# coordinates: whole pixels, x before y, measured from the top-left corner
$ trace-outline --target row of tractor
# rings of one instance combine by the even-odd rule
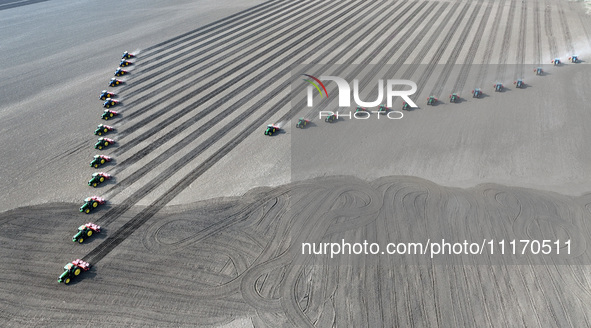
[[[277,124],[268,124],[264,134],[270,136],[280,131],[281,131],[281,126]],[[312,121],[301,116],[296,123],[296,128],[305,128]],[[479,88],[474,88],[471,92],[473,98],[480,98],[484,96],[483,91]],[[457,103],[461,102],[461,97],[456,93],[449,94],[449,101],[452,103]],[[338,121],[338,114],[333,113],[332,115],[325,117],[325,122],[332,123]],[[505,87],[502,83],[498,82],[493,85],[494,92],[504,92]],[[522,89],[526,87],[526,85],[523,79],[518,79],[513,82],[516,88]],[[436,105],[439,100],[434,96],[429,96],[427,99],[427,105],[432,106]],[[410,111],[414,108],[411,105],[405,101],[402,102],[402,110]],[[392,110],[384,105],[381,104],[377,112],[381,114]],[[571,63],[580,63],[581,61],[577,55],[573,55],[568,58]],[[562,64],[561,58],[554,58],[551,62],[554,66],[558,66]],[[544,71],[542,67],[536,67],[534,71],[536,75],[543,75]],[[357,106],[355,113],[357,113],[361,111],[368,112],[367,108]]]
[[[91,264],[80,259],[77,259],[65,265],[64,272],[58,277],[58,282],[62,283],[69,284],[73,278],[77,276],[82,272],[90,270]],[[112,110],[109,108],[121,105],[121,102],[115,98],[118,94],[106,90],[102,90],[98,98],[103,101],[104,110],[100,119],[108,120],[119,115],[117,111]],[[115,140],[102,136],[104,135],[115,132],[115,128],[105,124],[99,124],[93,134],[99,136],[98,140],[93,147],[98,150],[102,150],[116,143]],[[90,222],[78,227],[78,231],[72,238],[72,242],[83,243],[85,239],[101,231],[101,226]],[[85,199],[83,204],[78,211],[89,214],[100,205],[104,205],[106,201],[103,197],[95,196],[90,196]],[[120,63],[114,74],[117,77],[129,74],[129,72],[121,68],[133,65],[129,59],[134,58],[135,54],[124,52]],[[113,177],[105,172],[94,172],[88,182],[88,185],[95,188]],[[90,164],[91,167],[98,168],[106,163],[111,161],[112,157],[100,154],[94,156]],[[125,81],[113,78],[109,82],[109,86],[114,87],[124,84]]]

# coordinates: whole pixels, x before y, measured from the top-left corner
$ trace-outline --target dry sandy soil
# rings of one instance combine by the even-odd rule
[[[72,2],[56,0],[12,2],[0,1],[2,125],[0,197],[0,325],[193,326],[269,327],[540,326],[591,326],[588,238],[591,213],[591,154],[585,144],[591,139],[591,115],[586,100],[591,52],[591,22],[583,3],[566,1],[247,1],[134,1]],[[351,256],[301,255],[302,242],[420,242],[443,239],[457,241],[530,239],[572,241],[571,255],[550,255],[502,256],[488,252],[473,256]],[[419,107],[395,121],[373,113],[370,120],[341,119],[331,125],[318,118],[318,110],[335,110],[337,97],[315,97],[315,107],[307,108],[304,73],[360,80],[362,99],[376,99],[376,79],[411,79],[420,89],[412,97]],[[101,168],[115,177],[95,190],[85,184],[95,170],[88,166],[96,139],[91,132],[100,122],[101,102],[96,98],[114,72],[122,50],[138,52],[124,85],[111,89],[122,102],[120,116],[106,122],[115,127],[115,145],[102,151],[115,159]],[[94,267],[67,286],[55,282],[63,265],[77,257],[89,261]],[[81,245],[70,242],[77,226],[91,220],[104,230]],[[87,216],[77,212],[83,198],[95,194],[105,197],[109,203]],[[262,133],[268,123],[281,124],[283,131],[269,138]],[[304,129],[294,128],[298,116],[313,121]],[[475,100],[469,91],[480,86],[485,96]],[[429,94],[441,99],[436,106],[426,106]],[[456,91],[463,100],[452,104],[447,96]],[[528,87],[519,90],[512,83],[522,77]],[[574,64],[566,59],[576,53],[584,62]],[[506,85],[504,92],[493,92],[494,82]],[[546,74],[537,77],[532,69],[543,65]],[[557,56],[565,62],[557,67],[549,63]],[[329,96],[337,93],[334,85],[326,82]],[[403,104],[397,98],[392,109],[399,110]]]

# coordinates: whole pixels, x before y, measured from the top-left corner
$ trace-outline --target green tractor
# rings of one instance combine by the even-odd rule
[[[90,264],[80,259],[75,260],[69,263],[64,267],[64,271],[58,278],[59,283],[69,284],[74,277],[78,276],[81,272],[90,270]]]
[[[97,168],[102,165],[106,163],[106,162],[110,162],[112,159],[111,157],[104,155],[95,155],[90,163],[90,166],[93,167]]]
[[[88,214],[99,205],[105,204],[106,202],[104,198],[96,196],[91,196],[93,197],[89,197],[84,200],[84,204],[79,208],[80,212],[84,212],[84,213]]]
[[[94,134],[100,136],[109,132],[114,130],[114,128],[110,126],[102,124],[99,124],[94,132]]]
[[[98,233],[101,231],[101,227],[93,223],[89,222],[84,225],[82,225],[78,228],[78,232],[73,236],[72,241],[74,242],[83,243],[85,237],[91,237],[94,233]]]

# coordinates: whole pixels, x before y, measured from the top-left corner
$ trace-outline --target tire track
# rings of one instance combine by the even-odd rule
[[[168,149],[150,163],[149,168],[145,165],[140,172],[136,171],[131,175],[117,184],[114,189],[110,191],[115,195],[119,193],[118,189],[123,189],[137,181],[145,174],[154,167],[163,162],[171,156],[179,151],[185,146],[207,131],[214,125],[225,118],[239,108],[239,104],[244,102],[259,92],[255,90],[233,105],[229,106],[230,109],[219,114],[178,143]],[[149,148],[158,147],[170,140],[183,130],[191,126],[204,115],[198,113],[191,120],[186,120],[183,124],[152,143]],[[239,119],[233,121],[219,130],[223,131],[229,131],[237,124],[251,115],[255,109],[263,105],[263,102],[252,107],[238,117]],[[142,158],[148,154],[148,149],[146,149],[133,155],[129,158],[119,163],[117,167],[128,166]],[[292,81],[288,81],[269,93],[276,94],[289,87]],[[202,111],[206,113],[222,104],[226,103],[228,100],[224,98],[218,101],[220,104],[215,103]],[[353,44],[341,51],[335,58],[339,58],[353,48]],[[271,79],[279,78],[287,74],[290,68],[287,68]],[[288,102],[280,102],[271,106],[271,108],[281,108]],[[361,49],[352,57],[356,58],[360,56],[365,50]],[[260,76],[255,77],[250,81],[256,81],[261,79],[265,72],[260,74]],[[328,50],[318,58],[324,58],[333,50]],[[392,12],[399,10],[405,3],[400,3]],[[373,51],[373,57],[380,51]],[[359,38],[358,41],[362,42],[365,38]],[[372,42],[378,39],[377,34]],[[304,106],[301,101],[299,106]],[[377,27],[379,23],[373,23]],[[387,43],[385,40],[382,45]],[[349,64],[353,62],[349,60]],[[425,7],[422,4],[421,8]]]
[[[545,1],[546,6],[544,14],[544,18],[545,32],[548,39],[551,57],[554,58],[558,55],[557,50],[556,41],[553,32],[552,28],[551,7],[548,2],[548,0]]]
[[[257,15],[259,10],[263,10],[273,5],[285,2],[284,0],[270,0],[237,13],[231,15],[188,32],[182,34],[144,49],[143,52],[148,54],[143,54],[142,57],[147,58],[153,55],[149,53],[163,47],[168,46],[165,48],[170,48],[169,43],[177,41],[184,38],[191,38],[203,35],[216,30],[220,26],[215,26],[235,18],[247,18],[251,16]],[[243,20],[247,21],[248,19]],[[175,46],[176,44],[171,45]]]
[[[122,242],[134,231],[148,220],[213,165],[243,141],[250,134],[260,127],[257,123],[249,125],[238,134],[233,141],[226,144],[205,160],[202,165],[197,167],[172,187],[161,197],[134,217],[84,257],[93,263],[97,263],[113,249]],[[136,192],[125,201],[102,216],[99,222],[111,223],[120,215],[148,194],[176,171],[190,162],[191,158],[197,157],[201,150],[195,149],[171,166],[150,182],[148,187]],[[266,122],[275,112],[273,106],[256,120],[256,122]],[[267,102],[275,96],[274,92],[268,94],[250,108],[256,108]],[[218,138],[214,135],[199,146],[204,149],[214,143]],[[345,21],[357,13],[351,10],[349,15],[341,17],[339,21]],[[243,119],[239,116],[227,125],[234,126]],[[358,38],[362,39],[367,35],[374,31],[370,29]],[[241,115],[250,115],[255,111],[249,110]],[[292,95],[287,95],[283,99],[288,102]],[[311,49],[303,58],[309,56],[315,49]],[[279,91],[283,89],[288,85],[289,80],[281,87]],[[353,47],[356,42],[350,42],[348,46]],[[321,34],[315,38],[319,39],[324,36]],[[339,10],[334,10],[330,13],[337,12]],[[368,2],[363,8],[369,6]],[[318,29],[311,33],[317,33]]]
[[[231,69],[221,66],[176,89],[175,92],[181,92],[193,87],[193,84],[202,82],[216,73],[224,72],[221,76],[209,81],[204,85],[175,100],[168,105],[169,108],[175,108],[192,99],[221,81],[237,73],[240,73],[237,77],[216,88],[173,115],[164,120],[156,127],[151,128],[147,133],[139,136],[127,142],[117,149],[115,153],[120,155],[159,131],[164,127],[168,126],[206,102],[222,93],[226,90],[262,67],[275,60],[276,56],[281,55],[292,49],[293,44],[282,42],[284,40],[289,40],[291,36],[296,36],[308,27],[312,27],[314,23],[310,23],[289,35],[286,35],[283,39],[277,40],[277,45],[283,45],[283,47],[271,54],[267,53],[264,49],[252,54],[253,60],[260,58],[261,62],[254,65],[254,61],[245,60],[241,63]],[[167,113],[166,111],[156,111],[120,132],[121,137],[146,125]],[[169,95],[165,95],[150,103],[134,113],[136,115],[141,115],[155,108],[168,99]],[[252,84],[259,80],[253,78],[239,87],[232,94],[236,94],[248,88]],[[210,106],[208,111],[202,110],[198,115],[203,116],[216,107]],[[232,97],[224,97],[225,102],[217,101],[217,107],[222,105],[227,101]],[[286,63],[283,62],[274,64],[270,71]],[[174,85],[174,83],[186,80],[183,76],[168,85]],[[299,37],[298,43],[304,42],[306,37]],[[258,75],[260,79],[265,76],[264,72]],[[332,24],[329,20],[323,25]],[[351,4],[354,0],[347,2]],[[309,31],[307,35],[312,35]]]
[[[422,29],[419,33],[407,47],[405,47],[405,50],[391,66],[391,67],[386,74],[386,76],[394,76],[410,55],[416,48],[420,42],[431,29],[431,28],[435,23],[436,19],[430,19],[425,24]],[[419,64],[420,64],[420,60],[416,60],[409,66],[408,70],[412,69],[414,73],[414,71]],[[441,5],[441,10],[442,12],[446,10],[450,2],[443,2]],[[418,26],[413,29],[413,33],[418,27]],[[410,34],[406,36],[410,38]]]
[[[270,24],[274,21],[280,19],[287,19],[298,14],[296,13],[286,17],[282,12],[293,12],[295,8],[303,6],[307,3],[312,2],[312,0],[300,2],[296,5],[287,7],[282,7],[245,25],[244,28],[251,26],[246,30],[240,29],[219,35],[212,39],[208,36],[192,41],[175,50],[174,58],[179,58],[195,52],[194,45],[208,39],[208,41],[200,45],[198,50],[210,45],[212,46],[197,52],[182,61],[188,61],[198,57],[207,53],[213,49],[219,49],[219,46],[228,42],[216,42],[227,38],[230,39],[233,34],[243,35]],[[181,68],[177,68],[177,61],[166,61],[164,65],[160,63],[138,70],[137,74],[143,74],[148,73],[156,69],[161,69],[149,75],[138,77],[133,80],[134,84],[125,86],[122,90],[134,90],[131,95],[144,91],[161,83],[163,79],[173,77],[218,54],[223,51],[219,51],[204,58],[200,61],[194,62]],[[138,91],[134,88],[144,82],[154,78],[166,72],[170,74],[147,85],[143,85]],[[150,61],[141,61],[142,65],[162,59],[170,56],[169,48],[167,51]],[[237,45],[261,33],[253,33],[248,36],[241,39],[242,42],[234,42],[233,45]],[[313,4],[319,6],[323,3],[314,0]],[[224,47],[223,50],[230,49],[232,47]],[[273,31],[278,31],[278,28],[274,28]],[[181,49],[186,51],[178,53]],[[172,67],[175,71],[170,71]],[[221,59],[225,59],[222,55]]]
[[[399,42],[395,42],[378,63],[373,66],[372,70],[365,76],[375,77],[387,62],[400,48],[406,39],[407,39],[429,14],[431,10],[435,8],[436,3],[432,3],[428,8],[405,34],[399,38]],[[356,65],[354,70],[347,75],[345,79],[351,80],[359,75],[383,49],[382,46],[386,46],[386,44],[390,42],[384,41],[380,46],[375,48],[360,64]],[[397,36],[425,7],[429,3],[423,2],[403,21],[402,21],[396,29],[390,33],[390,40],[393,36]],[[397,22],[418,2],[413,3],[391,20]],[[303,108],[306,104],[302,98],[296,105],[292,107],[292,112],[297,113],[299,108]],[[362,79],[360,85],[360,90],[364,90],[371,82],[367,79]],[[332,74],[340,76],[343,70],[349,68],[342,64],[337,71]],[[323,102],[320,108],[316,107],[315,111],[325,109],[329,102]],[[293,115],[284,115],[279,121],[285,121],[291,119]],[[351,57],[359,57],[365,50],[360,50]],[[402,4],[395,9],[396,13],[400,8]],[[284,106],[281,104],[277,104],[273,107]],[[371,40],[369,43],[370,44],[375,40]],[[387,74],[386,76],[391,76]]]
[[[222,71],[227,70],[227,67],[221,66],[202,75],[198,75],[195,79],[187,81],[187,77],[180,74],[191,69],[199,70],[227,61],[226,56],[218,56],[227,50],[239,45],[245,41],[249,41],[250,37],[249,35],[199,60],[192,62],[173,71],[161,78],[144,86],[140,86],[140,90],[133,92],[133,94],[161,85],[163,81],[176,77],[176,79],[158,88],[157,91],[144,96],[134,101],[125,109],[131,109],[157,96],[161,96],[157,99],[152,101],[151,104],[142,107],[133,113],[133,115],[140,115],[146,113],[168,99],[170,95],[162,95],[162,93],[182,83],[181,86],[173,90],[176,92],[182,92],[194,87],[195,84],[205,81],[209,78]],[[252,43],[264,40],[292,24],[302,20],[295,16],[315,8],[305,7],[305,8],[285,18],[289,18],[293,16],[293,19],[285,22],[274,29],[266,33],[251,41]],[[218,77],[199,89],[202,91],[246,67],[253,64],[253,61],[244,61],[240,66],[233,68],[233,70]],[[148,117],[133,125],[120,133],[123,137],[130,132],[126,131],[133,131],[153,120],[155,117]],[[264,55],[266,51],[262,50],[255,53],[251,53],[253,60],[260,58]],[[195,67],[204,61],[216,57],[216,60],[201,67]],[[206,49],[190,57],[191,58],[196,58],[210,50]],[[276,40],[277,47],[284,43],[280,40]],[[197,90],[186,96],[190,98]],[[142,81],[134,81],[134,83],[139,83]],[[250,35],[255,36],[256,32]],[[211,49],[216,48],[213,45]]]
[[[423,88],[428,80],[432,74],[435,67],[439,62],[450,41],[468,10],[471,4],[469,3],[465,3],[462,8],[461,12],[458,16],[454,18],[454,22],[445,36],[443,41],[437,49],[433,57],[426,67],[425,71],[419,79],[417,83],[417,92],[414,94],[420,95]],[[456,13],[455,8],[448,13],[446,21],[448,20],[452,20],[452,16]],[[430,46],[428,43],[426,47]],[[439,29],[440,32],[443,29]]]
[[[591,47],[591,38],[585,22],[584,19],[588,19],[588,17],[585,12],[584,10],[579,10],[578,14],[579,18],[579,20],[584,31],[588,45]]]
[[[139,160],[148,154],[151,149],[157,148],[176,136],[181,132],[204,118],[204,114],[230,101],[234,96],[247,88],[252,84],[266,76],[268,71],[272,71],[283,65],[287,61],[309,48],[308,44],[312,44],[322,39],[324,35],[319,35],[296,50],[292,46],[307,40],[316,31],[311,31],[292,44],[285,45],[285,49],[293,49],[292,53],[286,54],[281,48],[276,54],[284,53],[286,60],[276,64],[267,70],[260,73],[242,85],[241,89],[220,99],[213,104],[199,112],[190,119],[186,120],[180,125],[155,141],[151,142],[151,145],[137,152],[117,165],[116,172]],[[254,90],[240,100],[229,106],[227,110],[220,113],[186,137],[180,142],[165,151],[146,166],[119,182],[110,192],[118,193],[117,189],[123,189],[139,179],[145,173],[163,162],[199,136],[206,132],[218,122],[240,108],[240,103],[245,103],[250,99],[260,93],[260,90]],[[168,121],[176,120],[203,103],[205,98],[216,96],[217,92],[212,92],[207,96],[188,106],[163,122],[163,126],[170,123]],[[286,67],[269,80],[279,80],[291,71],[291,67]],[[297,62],[302,61],[313,55],[315,50],[322,48],[322,44],[315,49],[311,49],[304,55],[295,60]],[[264,103],[257,106],[252,106],[238,117],[245,119]],[[287,81],[271,92],[273,96],[288,87],[291,81]],[[355,0],[353,0],[332,11],[327,16],[337,13]],[[232,131],[232,125],[227,125],[219,131]],[[310,23],[311,26],[323,20],[325,15]],[[322,27],[328,26],[332,20],[328,20]],[[177,105],[172,103],[169,107],[173,108]],[[232,120],[237,124],[242,121]],[[345,17],[354,16],[353,13]],[[325,54],[331,53],[329,49]],[[268,55],[273,58],[275,54]],[[363,10],[368,7],[364,5]],[[151,134],[147,132],[144,136]],[[308,29],[304,26],[303,30]]]
[[[517,48],[516,63],[516,67],[514,75],[514,80],[518,79],[523,78],[524,73],[525,53],[525,49],[526,45],[525,42],[526,36],[527,16],[527,2],[523,0],[521,7],[521,18],[519,22],[519,32]]]
[[[486,49],[484,53],[484,57],[476,80],[477,82],[477,86],[481,87],[488,72],[488,66],[489,66],[496,39],[498,28],[502,14],[505,1],[499,1],[497,6],[497,10],[494,17]]]
[[[377,55],[387,44],[387,40],[384,40],[380,46],[376,47],[374,51],[361,62],[353,71],[348,74],[345,78],[350,80],[356,77]],[[374,67],[368,76],[375,76],[379,70],[383,67],[390,58],[400,47],[403,43],[395,43],[393,47],[389,49],[387,53]],[[287,121],[293,118],[293,113],[297,113],[299,110],[293,110],[293,108],[304,108],[307,100],[302,98],[291,110],[278,119],[281,121]],[[402,23],[402,27],[407,24],[424,8],[426,3],[423,3]],[[347,64],[339,65],[339,69],[333,74],[341,75],[342,71],[347,68]],[[405,36],[410,35],[417,27],[420,23],[420,20],[414,23],[414,27],[405,33]],[[358,57],[366,50],[360,49],[352,57]],[[288,103],[284,103],[278,102],[271,107],[282,107]],[[360,88],[363,89],[370,83],[366,78]],[[328,106],[328,102],[323,102],[320,108],[316,108],[321,110]],[[405,14],[401,13],[400,15],[392,20],[397,21]],[[376,40],[372,40],[367,43],[371,44]],[[421,16],[425,17],[428,11]],[[405,11],[409,11],[409,7],[403,11]],[[406,39],[403,36],[401,40]],[[396,34],[395,30],[392,34]],[[428,8],[434,8],[433,6]]]
[[[426,45],[421,49],[420,53],[423,53],[429,50],[429,49],[439,36],[443,29],[448,23],[460,4],[458,1],[452,7],[440,24],[437,26],[436,30],[427,41]],[[409,79],[413,76],[421,61],[422,61],[422,57],[416,57],[407,69],[402,75],[402,79]],[[418,95],[418,92],[414,93]]]
[[[129,232],[130,227],[126,225],[128,227],[122,227],[123,230],[119,229],[117,235],[114,235],[111,241],[110,245],[114,245],[112,247],[108,247],[103,249],[107,249],[107,253],[114,247],[125,239],[120,237],[126,236]],[[209,160],[215,159],[215,162],[225,155],[229,151],[235,147],[239,142],[231,142],[221,149],[216,152]],[[272,106],[270,110],[266,113],[257,121],[263,122],[274,114],[273,108],[276,106]],[[240,134],[245,135],[252,133],[254,129],[256,129],[260,126],[256,124],[252,124]],[[173,198],[191,183],[193,181],[189,181],[189,184],[183,186],[180,190],[177,189],[174,195],[170,191],[165,194],[173,196],[165,196],[166,198],[171,197],[170,200]],[[193,174],[197,174],[196,178],[208,169],[212,164],[205,163],[204,165],[200,166],[201,169],[206,168],[202,171],[193,171]],[[138,219],[130,226],[138,226],[142,224],[146,221],[149,217],[143,219]],[[203,144],[205,149],[216,140],[215,135],[209,139],[212,142],[204,142]],[[365,39],[367,34],[371,33],[374,30],[370,27],[367,32],[359,37],[359,41]],[[190,156],[194,157],[202,151],[196,149],[184,157]],[[102,258],[102,256],[97,258],[95,254],[91,254],[93,262],[96,262]],[[190,160],[182,159],[176,162],[179,163],[183,166]],[[163,176],[166,180],[169,175],[164,172],[159,176]],[[403,5],[402,3],[392,11],[400,9]],[[288,100],[292,97],[289,95],[284,98],[285,101],[290,101]],[[155,213],[160,210],[161,207],[151,214],[149,214],[150,218]],[[243,114],[249,115],[254,111],[250,110]],[[352,48],[356,43],[352,42],[348,48]],[[237,117],[235,121],[240,121],[243,119],[241,117]],[[255,108],[260,107],[260,104],[256,104],[252,107]],[[221,152],[226,147],[230,148],[225,152]],[[143,189],[143,193],[147,194],[149,191]],[[227,125],[230,126],[235,126],[234,122]],[[344,49],[342,52],[345,53],[350,49]],[[263,99],[261,102],[261,104],[268,102]],[[356,58],[354,57],[349,60],[351,62]],[[240,137],[236,140],[242,140],[242,137]],[[188,179],[182,180],[186,183]],[[164,207],[164,205],[169,201],[162,203]],[[359,56],[363,51],[358,52]],[[376,22],[376,24],[380,24],[380,22]],[[274,95],[273,91],[270,95]],[[271,96],[267,96],[267,98],[271,98]],[[220,157],[216,159],[216,155]],[[384,43],[388,42],[385,39]],[[376,38],[380,36],[377,34]],[[174,168],[173,168],[175,170],[179,170]],[[322,59],[324,56],[321,56]],[[134,231],[136,228],[133,228]]]
[[[440,74],[433,91],[430,93],[433,95],[440,95],[445,85],[451,74],[451,72],[454,67],[460,52],[466,40],[468,35],[473,27],[477,15],[478,15],[482,1],[475,4],[471,14],[468,19],[466,24],[459,37],[458,41],[455,45],[450,54],[451,59],[447,61],[443,68],[442,72]],[[454,89],[455,90],[451,92],[459,91]],[[451,41],[451,37],[449,40]]]
[[[569,56],[575,54],[575,50],[572,41],[570,30],[568,26],[568,22],[565,16],[565,14],[562,6],[558,7],[559,18],[562,28],[564,34],[565,42],[567,47],[568,53]]]
[[[503,81],[505,77],[504,75],[506,68],[506,64],[508,57],[508,51],[510,47],[510,43],[512,35],[512,30],[514,22],[515,10],[516,0],[511,0],[509,8],[508,18],[507,23],[505,30],[501,47],[501,51],[499,57],[499,63],[497,67],[495,78],[496,81]]]
[[[486,25],[490,16],[492,7],[488,3],[484,3],[481,1],[480,5],[485,6],[484,13],[477,30],[463,65],[462,66],[457,80],[454,86],[453,90],[456,90],[456,92],[462,92],[464,88],[467,79],[473,63],[475,59],[476,54],[483,36]]]
[[[268,73],[266,71],[260,73],[246,82],[233,93],[223,97],[215,102],[215,103],[200,111],[165,135],[151,143],[151,145],[136,153],[124,161],[117,166],[122,169],[144,157],[148,153],[150,148],[155,148],[165,143],[195,123],[201,120],[206,114],[227,103],[237,94],[248,88],[254,83],[265,77]],[[171,124],[215,96],[223,90],[231,86],[236,81],[233,80],[182,109],[178,112],[164,120],[160,125],[126,143],[127,146],[123,145],[114,152],[119,155],[130,149],[135,145],[149,138],[150,135],[159,131],[161,127]],[[222,113],[218,114],[207,122],[208,127],[207,129],[240,108],[240,103],[235,103]],[[285,74],[289,74],[289,68],[286,68],[281,72],[270,78],[272,80],[277,80],[282,78]],[[179,100],[172,103],[170,107],[174,108],[183,103]],[[276,64],[268,70],[271,71],[283,65],[283,62]],[[291,58],[299,53],[294,50],[287,58]],[[242,74],[245,78],[250,71],[255,71],[254,67],[247,72]],[[293,45],[287,45],[284,49],[289,49]],[[279,50],[277,54],[284,53],[283,50]],[[155,118],[151,115],[149,121]],[[136,124],[138,129],[142,124]],[[163,113],[156,113],[159,117]],[[303,46],[299,50],[305,50]],[[253,91],[249,94],[254,96]],[[307,57],[300,57],[300,60]],[[305,38],[300,39],[302,42]],[[310,52],[308,57],[313,53]],[[257,65],[256,69],[260,68]]]
[[[542,64],[541,43],[541,26],[539,14],[539,1],[533,1],[534,3],[534,51],[533,58],[535,58],[535,64],[537,65]]]

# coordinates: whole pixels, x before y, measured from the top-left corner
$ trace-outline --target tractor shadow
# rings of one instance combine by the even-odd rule
[[[99,243],[106,239],[108,235],[108,229],[105,228],[101,226],[101,230],[100,233],[95,233],[90,237],[85,237],[84,240],[83,245],[97,243]]]
[[[494,93],[497,94],[501,94],[506,92],[510,92],[512,90],[506,87],[505,86],[502,90],[498,91],[495,90]]]
[[[88,214],[84,213],[80,213],[82,214],[86,217],[85,218],[89,219],[95,217],[92,215],[102,213],[102,212],[110,210],[112,207],[110,204],[106,203],[107,204],[99,205],[95,208]],[[94,190],[98,188],[92,188]],[[95,221],[91,220],[89,221],[93,222]]]
[[[490,97],[490,95],[486,93],[481,92],[480,96],[478,97],[474,97],[472,96],[471,98],[476,100],[479,99]]]
[[[73,278],[67,286],[72,286],[77,284],[81,282],[85,279],[94,279],[97,275],[96,269],[92,266],[92,262],[89,271],[82,272],[77,276]]]
[[[334,124],[339,122],[344,121],[344,119],[340,117],[338,117],[336,118],[331,121],[326,121],[326,120],[325,118],[324,123],[329,124]]]

